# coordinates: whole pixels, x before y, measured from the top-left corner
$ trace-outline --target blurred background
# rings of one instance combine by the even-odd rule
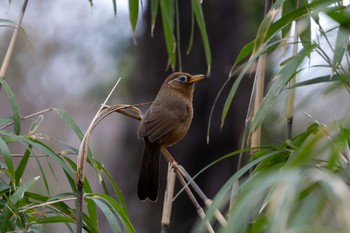
[[[29,2],[23,23],[27,36],[21,32],[6,80],[16,95],[23,116],[49,108],[61,108],[66,110],[84,131],[117,80],[121,76],[121,81],[108,104],[126,103],[131,104],[152,101],[164,79],[172,72],[167,69],[167,56],[160,17],[157,21],[154,36],[151,38],[149,1],[143,1],[136,33],[137,46],[133,43],[127,1],[117,1],[117,16],[113,12],[112,1],[93,1],[93,8],[87,0],[73,1],[64,0],[56,1],[46,1],[34,0]],[[204,166],[228,153],[238,149],[242,132],[252,84],[252,78],[246,78],[239,88],[224,126],[220,131],[220,120],[223,103],[229,88],[225,89],[214,110],[210,135],[210,144],[206,142],[209,116],[215,97],[225,81],[232,66],[241,48],[253,38],[263,15],[263,2],[258,0],[238,1],[224,0],[220,4],[205,0],[203,4],[204,15],[212,53],[212,69],[210,78],[197,84],[194,96],[194,106],[195,112],[192,125],[186,137],[179,143],[169,149],[173,156],[192,176],[200,171]],[[125,198],[131,220],[138,232],[150,233],[159,232],[167,164],[161,159],[161,177],[160,196],[157,203],[139,202],[136,193],[138,172],[143,143],[136,138],[138,122],[121,115],[113,114],[107,118],[97,127],[92,136],[91,147],[94,155],[112,174],[119,186]],[[190,54],[186,55],[191,29],[191,1],[179,1],[183,71],[194,74],[203,73],[207,70],[203,48],[198,28],[195,29],[194,45]],[[48,144],[60,151],[65,149],[65,143],[78,148],[80,142],[70,128],[55,113],[46,113],[43,123],[38,131],[50,137]],[[213,197],[222,185],[236,170],[237,158],[231,158],[208,169],[195,180],[209,197]],[[170,232],[189,232],[198,215],[184,193],[174,203]],[[9,19],[16,22],[22,2],[2,0],[0,4],[0,19]],[[0,27],[0,58],[4,57],[13,29],[8,27]],[[11,111],[4,94],[0,92],[0,116],[10,115]],[[34,161],[31,177],[40,174]],[[48,225],[47,232],[63,232]],[[101,232],[109,232],[108,226],[101,225]],[[67,189],[63,181],[57,192]],[[101,188],[97,180],[93,189],[97,190]],[[305,115],[301,114],[300,122],[305,123]],[[271,117],[272,126],[277,118]],[[102,224],[105,219],[101,217]],[[319,106],[318,110],[324,110]]]

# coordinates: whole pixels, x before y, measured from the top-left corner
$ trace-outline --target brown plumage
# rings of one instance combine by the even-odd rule
[[[179,72],[175,72],[166,78],[155,99],[141,121],[138,132],[138,138],[144,140],[144,149],[142,154],[140,171],[138,185],[138,196],[140,200],[146,200],[147,198],[151,201],[156,201],[158,196],[159,176],[159,165],[160,151],[162,146],[168,147],[180,141],[186,134],[191,123],[193,114],[192,99],[194,87],[194,83],[204,78],[204,75],[191,75],[187,73]]]

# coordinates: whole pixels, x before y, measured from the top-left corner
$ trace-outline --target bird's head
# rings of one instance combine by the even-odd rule
[[[184,94],[187,95],[192,95],[193,90],[194,86],[195,83],[205,78],[205,75],[201,74],[196,75],[192,75],[187,73],[181,72],[175,72],[168,76],[165,81],[163,85],[166,89],[174,90]]]

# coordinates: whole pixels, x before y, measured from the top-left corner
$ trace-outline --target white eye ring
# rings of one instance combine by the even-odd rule
[[[178,76],[175,80],[176,80],[182,83],[187,83],[188,79],[188,77],[184,75],[182,75]]]

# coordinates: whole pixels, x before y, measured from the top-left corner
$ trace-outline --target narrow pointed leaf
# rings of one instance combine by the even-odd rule
[[[21,120],[19,108],[15,97],[12,91],[6,82],[1,76],[0,78],[0,86],[2,86],[3,87],[8,99],[12,109],[13,115],[14,126],[14,130],[17,135],[19,135],[21,130]]]
[[[24,154],[16,170],[16,178],[15,176],[16,182],[16,186],[18,186],[20,185],[20,181],[21,179],[28,162],[31,152],[31,148],[33,147],[29,145]]]
[[[346,29],[340,26],[337,35],[337,37],[334,50],[334,54],[332,62],[332,68],[334,72],[342,62],[345,51],[348,49],[349,37],[350,33],[349,29]]]
[[[275,80],[267,94],[263,100],[255,116],[254,116],[250,130],[253,131],[262,121],[266,114],[270,111],[281,92],[284,88],[288,82],[297,72],[300,65],[301,65],[305,58],[309,56],[312,51],[316,48],[316,45],[312,45],[299,51],[297,55],[289,59],[289,61],[281,70],[274,79]]]
[[[156,20],[158,12],[159,4],[159,0],[151,0],[151,35],[153,36]]]
[[[161,1],[160,2],[160,7],[163,25],[163,28],[166,45],[168,55],[169,63],[174,71],[175,68],[176,62],[176,52],[175,54],[176,48],[176,43],[174,33],[174,12],[172,4],[173,3],[169,0],[163,0]]]
[[[139,9],[139,0],[129,0],[129,17],[133,33],[134,41],[136,44],[136,40],[135,33],[138,19]]]
[[[191,15],[191,32],[190,36],[189,43],[186,53],[189,54],[193,46],[194,32],[194,28],[195,22],[194,13],[192,10]]]
[[[7,172],[12,183],[15,184],[16,182],[15,173],[14,164],[12,158],[12,156],[10,150],[4,140],[0,137],[0,152],[4,157],[7,169]]]
[[[207,76],[209,76],[211,71],[211,64],[212,60],[211,51],[209,43],[208,35],[206,29],[204,17],[201,5],[200,4],[199,0],[192,0],[192,6],[197,23],[198,26],[200,30],[206,59],[207,67]]]

